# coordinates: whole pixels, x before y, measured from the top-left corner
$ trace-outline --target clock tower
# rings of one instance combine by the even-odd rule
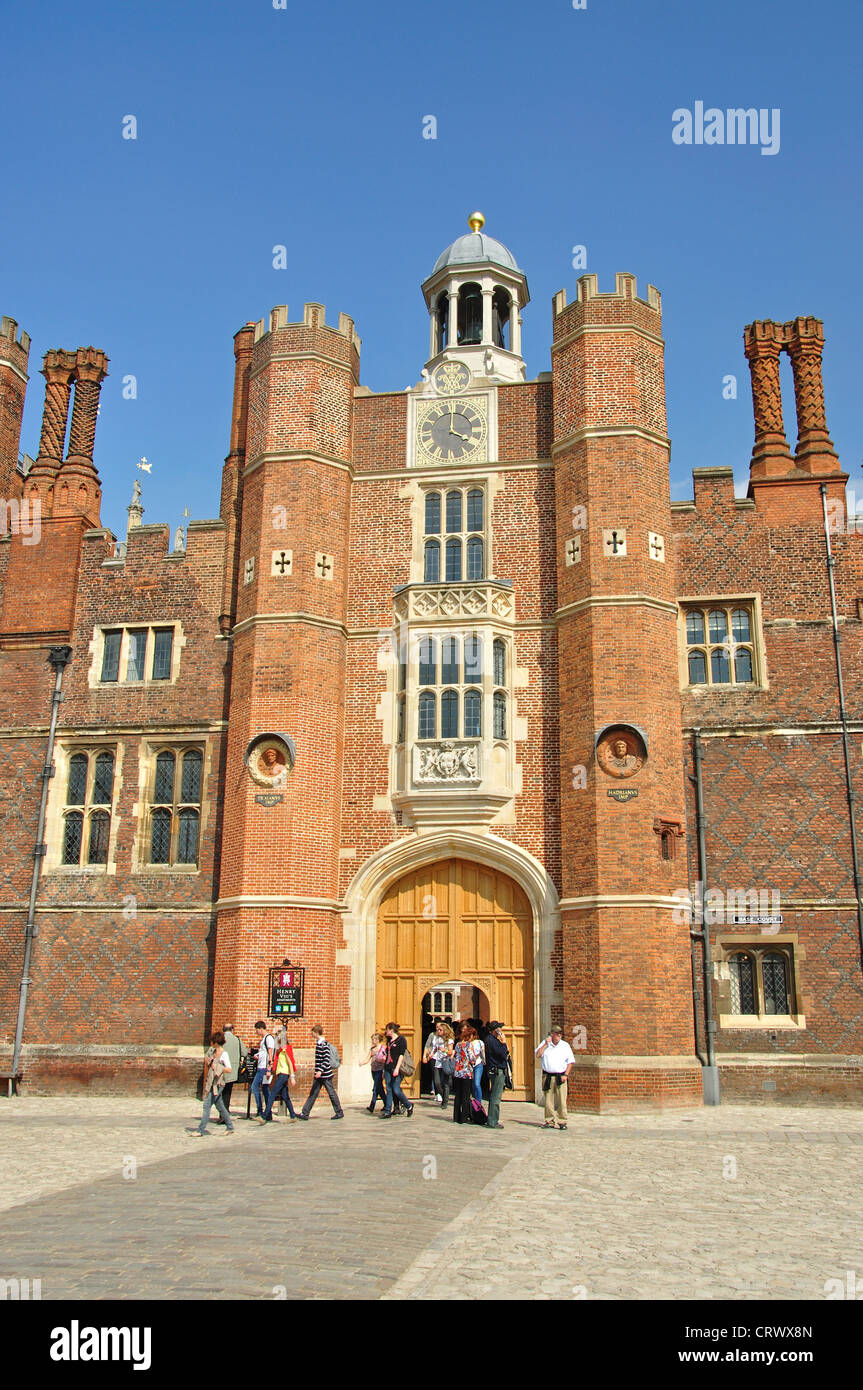
[[[464,388],[469,380],[448,382],[449,363],[474,377],[503,382],[525,381],[525,368],[521,353],[521,310],[530,301],[526,278],[506,246],[483,233],[485,220],[481,212],[473,212],[467,221],[471,231],[455,240],[439,257],[430,276],[423,282],[422,289],[430,317],[430,356],[426,367],[439,391],[444,383],[447,395]]]

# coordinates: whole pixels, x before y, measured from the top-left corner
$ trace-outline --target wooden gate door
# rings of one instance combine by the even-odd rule
[[[528,899],[510,877],[470,861],[455,859],[428,865],[403,877],[389,888],[380,906],[377,931],[376,997],[378,1028],[393,1020],[399,1023],[418,1068],[406,1089],[413,1095],[418,1094],[420,1057],[424,1040],[420,1036],[422,997],[435,986],[448,981],[464,981],[481,989],[487,996],[493,1016],[505,1024],[508,1044],[513,1058],[514,1091],[505,1093],[506,1099],[533,1099],[533,997],[532,918]]]

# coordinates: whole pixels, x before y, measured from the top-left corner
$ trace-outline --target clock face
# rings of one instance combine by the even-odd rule
[[[428,407],[417,427],[417,439],[419,448],[427,459],[435,461],[456,461],[481,456],[487,437],[487,428],[484,414],[470,401],[451,399],[453,400],[436,402]]]

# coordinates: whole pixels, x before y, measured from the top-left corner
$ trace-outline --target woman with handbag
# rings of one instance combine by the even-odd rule
[[[382,1034],[375,1031],[371,1036],[371,1047],[362,1065],[371,1064],[371,1069],[373,1089],[370,1103],[366,1109],[373,1114],[378,1097],[385,1107],[386,1095],[384,1085],[384,1071],[387,1055],[387,1048],[385,1040]]]
[[[211,1108],[214,1103],[220,1116],[224,1120],[227,1134],[234,1134],[231,1117],[224,1104],[221,1093],[231,1073],[230,1057],[224,1049],[225,1035],[221,1030],[211,1034],[211,1045],[206,1055],[203,1082],[203,1110],[199,1128],[189,1131],[197,1137],[208,1137],[207,1125],[210,1117]]]
[[[454,1032],[445,1022],[438,1022],[433,1033],[428,1040],[423,1061],[433,1063],[433,1079],[436,1103],[446,1107],[448,1102],[450,1088],[454,1072],[453,1054],[454,1050]]]
[[[272,1112],[275,1102],[281,1097],[286,1103],[291,1120],[296,1120],[296,1113],[293,1107],[290,1092],[290,1086],[296,1083],[296,1066],[292,1048],[283,1031],[281,1038],[282,1044],[274,1055],[271,1072],[268,1072],[270,1092],[263,1118],[258,1117],[260,1123],[272,1122]]]
[[[481,1046],[475,1029],[469,1023],[462,1026],[459,1039],[455,1046],[453,1059],[454,1063],[453,1093],[454,1097],[454,1122],[460,1123],[473,1121],[472,1095],[474,1071],[481,1056]]]

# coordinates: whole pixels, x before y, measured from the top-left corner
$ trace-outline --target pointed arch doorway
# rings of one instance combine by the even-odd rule
[[[415,1096],[419,1092],[422,1002],[427,993],[459,980],[485,994],[491,1014],[504,1023],[513,1063],[514,1091],[504,1093],[508,1099],[532,1099],[534,1086],[533,1040],[533,925],[528,897],[513,879],[496,869],[457,857],[428,864],[401,877],[386,890],[378,910],[376,954],[376,1017],[381,1028],[390,1019],[399,1023],[418,1068],[407,1089]]]

